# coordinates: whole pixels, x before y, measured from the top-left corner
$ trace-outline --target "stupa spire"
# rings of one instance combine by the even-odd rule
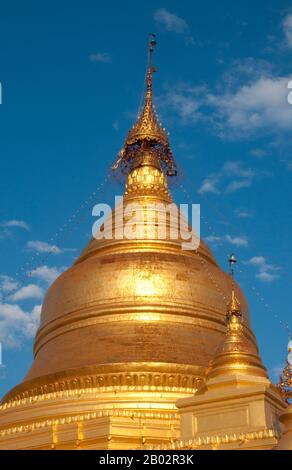
[[[231,298],[229,303],[227,307],[227,323],[233,315],[242,320],[242,315],[240,302],[238,300],[235,293],[234,286],[234,267],[237,262],[237,261],[234,254],[231,254],[229,258],[230,274],[232,280],[231,289]]]
[[[292,405],[292,342],[290,338],[289,339],[287,349],[287,356],[286,363],[280,376],[279,379],[278,387],[284,399],[288,404]]]
[[[119,153],[116,161],[113,167],[113,171],[120,169],[124,174],[128,175],[132,169],[147,163],[152,165],[160,169],[168,176],[175,176],[177,172],[176,166],[169,142],[167,133],[160,123],[153,105],[153,75],[156,69],[153,65],[153,54],[156,43],[155,35],[151,33],[148,48],[148,64],[146,78],[146,91],[144,103],[142,111],[134,125],[129,131],[126,138],[124,146]]]
[[[229,257],[230,275],[232,279],[231,286],[231,295],[230,300],[227,305],[226,314],[226,335],[224,340],[216,351],[214,359],[211,363],[208,372],[208,377],[213,378],[222,375],[245,374],[247,373],[256,376],[262,376],[266,377],[266,370],[262,363],[255,346],[245,335],[241,305],[236,295],[234,285],[234,267],[237,261],[233,254]]]

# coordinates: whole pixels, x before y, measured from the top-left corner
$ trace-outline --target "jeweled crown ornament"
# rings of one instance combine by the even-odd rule
[[[149,164],[162,170],[166,176],[175,176],[177,173],[177,169],[169,142],[167,132],[161,125],[153,105],[153,94],[152,90],[153,74],[156,70],[152,63],[153,53],[156,42],[155,35],[151,33],[149,43],[149,55],[146,79],[146,94],[143,109],[136,122],[130,130],[126,138],[124,146],[119,153],[116,161],[112,169],[116,172],[119,168],[123,174],[128,175],[133,168]]]
[[[290,340],[289,340],[287,348],[287,352],[288,352],[285,366],[279,378],[278,387],[284,399],[288,404],[292,404],[292,341]]]

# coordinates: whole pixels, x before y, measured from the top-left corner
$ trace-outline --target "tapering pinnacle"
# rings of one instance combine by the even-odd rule
[[[147,92],[150,91],[152,91],[152,75],[155,71],[156,73],[156,68],[152,66],[153,55],[154,47],[155,47],[157,43],[155,39],[155,35],[154,34],[150,34],[149,49],[148,63],[147,74]]]
[[[152,90],[153,74],[156,70],[153,66],[153,53],[156,43],[155,36],[151,33],[149,44],[149,53],[148,66],[146,80],[146,96],[142,112],[133,126],[128,133],[124,146],[119,153],[117,160],[113,168],[114,171],[120,168],[123,173],[128,174],[134,168],[143,164],[144,155],[147,154],[147,160],[149,163],[149,156],[151,156],[152,164],[157,167],[162,169],[167,176],[175,176],[177,172],[176,166],[165,129],[160,124],[156,113],[153,106],[153,95]]]
[[[241,319],[242,315],[240,303],[237,298],[235,294],[234,285],[234,267],[237,262],[236,258],[234,254],[231,254],[229,258],[230,274],[230,275],[232,279],[232,284],[231,299],[228,305],[227,312],[227,320],[230,320],[230,317],[233,315]]]
[[[211,363],[207,373],[209,379],[225,375],[229,375],[246,374],[254,376],[266,377],[266,371],[259,358],[257,348],[246,336],[244,331],[243,318],[240,303],[235,295],[234,284],[234,266],[236,262],[235,256],[231,255],[229,259],[230,269],[230,274],[232,277],[232,284],[231,299],[227,306],[226,319],[226,337],[219,347],[215,354],[214,359]]]
[[[279,378],[279,380],[278,387],[284,399],[288,404],[292,404],[292,342],[289,338],[287,349],[288,352],[285,366]]]

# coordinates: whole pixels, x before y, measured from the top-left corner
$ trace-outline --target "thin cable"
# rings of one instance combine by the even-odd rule
[[[104,179],[90,195],[77,209],[55,233],[49,240],[50,243],[56,243],[58,239],[58,244],[62,243],[70,237],[73,232],[83,221],[87,216],[87,214],[81,215],[85,209],[87,209],[89,203],[104,189],[106,184],[110,177],[110,172],[108,172]],[[48,260],[56,251],[53,250],[42,256],[40,252],[36,253],[27,261],[21,266],[15,274],[15,277],[18,285],[5,294],[0,297],[0,302],[3,303],[9,301],[11,296],[26,283],[28,278],[32,277],[33,271],[45,264]],[[62,235],[61,239],[57,238]],[[33,264],[36,259],[37,263]],[[77,217],[80,213],[81,217]]]
[[[289,336],[291,336],[291,330],[289,325],[287,321],[280,319],[279,315],[275,312],[273,308],[268,304],[262,295],[255,286],[255,285],[250,282],[247,276],[247,281],[251,288],[253,290],[257,297],[267,310],[269,310],[275,319],[280,323],[281,327],[285,329]],[[222,242],[220,238],[215,232],[215,231],[205,217],[204,218],[201,213],[201,218],[212,234],[217,240],[217,242],[225,251],[225,247]],[[220,216],[224,218],[225,222],[227,220],[229,224],[233,227],[233,226],[227,218],[217,208],[213,207]],[[198,192],[196,188],[192,182],[185,175],[185,178],[196,191]],[[243,271],[240,267],[238,270],[241,274],[245,274],[248,270]],[[200,194],[206,201],[210,207],[212,207],[210,203],[209,204],[206,198]],[[239,264],[242,266],[242,263]]]

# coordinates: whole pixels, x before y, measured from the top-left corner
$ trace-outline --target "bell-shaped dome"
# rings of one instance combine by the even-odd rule
[[[43,304],[40,326],[36,336],[34,351],[34,362],[23,383],[10,392],[5,398],[29,396],[50,390],[57,390],[61,387],[72,389],[87,380],[94,384],[101,372],[114,373],[121,370],[144,375],[145,370],[161,374],[167,373],[175,380],[184,375],[186,387],[193,387],[195,380],[200,380],[209,361],[224,336],[224,324],[226,305],[231,284],[230,277],[219,268],[211,252],[201,240],[198,250],[182,250],[181,239],[173,240],[167,235],[166,239],[159,239],[155,236],[147,239],[105,238],[104,233],[102,238],[93,238],[74,265],[60,276],[49,289]],[[162,170],[148,164],[146,159],[146,164],[135,168],[130,172],[126,186],[123,213],[127,213],[127,207],[134,202],[142,205],[146,214],[155,221],[155,213],[171,202],[165,175]],[[256,349],[254,337],[249,328],[247,306],[242,292],[236,287],[238,297],[246,316],[245,329],[247,340],[253,342]],[[118,208],[112,215],[112,230],[119,222],[125,225],[125,216],[121,219]]]

